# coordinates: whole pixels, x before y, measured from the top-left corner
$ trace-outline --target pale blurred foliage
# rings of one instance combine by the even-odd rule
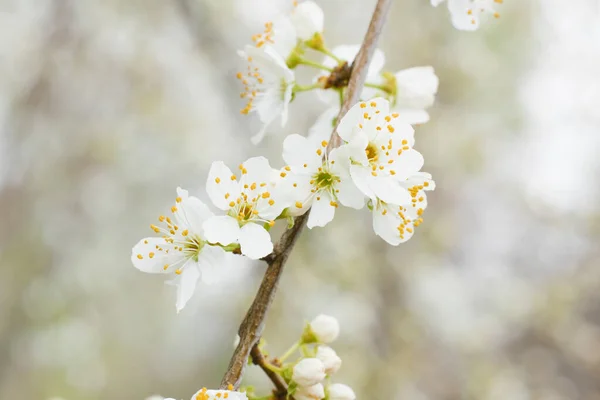
[[[335,380],[352,385],[362,399],[424,400],[429,399],[600,399],[600,312],[599,229],[600,113],[600,12],[597,0],[506,0],[500,17],[473,34],[453,30],[445,7],[432,8],[427,0],[397,0],[381,40],[390,70],[433,64],[442,82],[431,122],[417,129],[417,145],[439,187],[430,197],[425,222],[411,241],[394,249],[373,235],[368,213],[343,210],[327,228],[305,231],[289,262],[264,334],[273,355],[282,351],[299,336],[304,320],[324,312],[340,318],[343,333],[335,347],[345,363]],[[130,266],[130,247],[150,232],[148,225],[171,204],[178,184],[206,200],[202,187],[211,161],[220,159],[235,165],[249,156],[264,154],[278,167],[283,133],[305,132],[322,109],[314,94],[302,94],[292,106],[289,125],[256,149],[248,139],[259,128],[256,119],[238,115],[242,105],[234,75],[241,66],[236,53],[288,0],[102,0],[0,0],[0,395],[1,399],[142,399],[155,393],[186,399],[201,386],[217,386],[229,360],[236,329],[255,292],[264,264],[233,265],[227,283],[202,288],[182,313],[176,316],[173,288],[163,284],[162,277],[145,275]],[[374,0],[320,0],[326,14],[326,40],[332,45],[360,42],[365,31]],[[245,383],[269,388],[261,372],[250,368]]]

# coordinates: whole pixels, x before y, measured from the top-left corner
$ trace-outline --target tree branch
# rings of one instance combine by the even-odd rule
[[[275,387],[275,393],[277,398],[285,398],[287,394],[287,386],[281,377],[276,373],[267,367],[266,365],[268,362],[257,345],[254,345],[251,351],[251,355],[253,363],[261,368],[273,383]]]
[[[308,213],[296,218],[293,227],[285,231],[274,249],[273,253],[265,258],[268,266],[255,298],[239,328],[240,341],[231,359],[228,369],[221,382],[221,389],[226,389],[230,383],[236,390],[240,385],[248,358],[261,336],[266,315],[274,297],[283,268],[308,217]],[[328,152],[337,147],[342,143],[336,132],[337,125],[346,112],[358,101],[367,75],[368,67],[380,36],[392,0],[378,0],[371,21],[359,52],[352,65],[352,71],[342,107],[338,116],[336,125],[327,149]]]

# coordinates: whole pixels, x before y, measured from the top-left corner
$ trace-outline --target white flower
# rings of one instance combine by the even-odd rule
[[[397,245],[410,239],[414,233],[415,228],[419,226],[423,221],[422,216],[427,204],[426,191],[435,189],[435,184],[428,173],[421,172],[416,174],[405,181],[401,183],[409,192],[411,196],[410,202],[402,205],[394,205],[388,204],[382,201],[378,201],[373,204],[373,228],[375,233],[391,245]]]
[[[324,20],[324,14],[322,9],[314,1],[304,1],[297,5],[296,5],[290,17],[293,25],[294,25],[298,37],[303,40],[309,40],[316,34],[323,32]]]
[[[311,228],[318,226],[324,226],[332,220],[339,203],[352,208],[359,209],[364,206],[364,196],[354,184],[350,176],[348,158],[342,149],[335,149],[323,159],[326,151],[327,141],[315,143],[302,136],[294,134],[289,136],[284,140],[283,149],[283,158],[289,165],[282,170],[281,175],[286,178],[287,188],[290,194],[292,203],[288,211],[291,215],[299,215],[304,213],[308,208],[312,208],[308,218],[307,226]]]
[[[341,366],[342,362],[341,358],[337,354],[333,349],[327,346],[320,345],[317,351],[316,358],[322,361],[325,367],[325,371],[327,375],[331,375],[337,372]]]
[[[255,145],[261,141],[270,123],[281,115],[281,126],[286,125],[288,114],[288,106],[292,99],[292,93],[295,82],[294,72],[288,68],[284,60],[273,47],[267,45],[260,48],[246,46],[245,51],[238,53],[249,62],[246,73],[239,72],[237,76],[244,86],[244,91],[241,96],[248,99],[245,108],[240,112],[247,114],[252,111],[256,111],[263,125],[262,129],[251,140]]]
[[[191,400],[247,400],[246,393],[229,390],[207,390],[206,388],[202,388],[192,396]],[[233,389],[231,385],[229,389]]]
[[[214,205],[222,210],[227,211],[227,215],[210,217],[203,225],[208,241],[225,245],[239,242],[242,254],[252,259],[259,259],[269,254],[274,248],[269,234],[264,225],[274,226],[275,220],[288,205],[284,199],[286,194],[276,186],[271,184],[272,170],[267,159],[263,157],[254,157],[239,165],[241,176],[239,180],[223,162],[219,161],[213,163],[209,172],[206,187],[207,192]]]
[[[439,80],[431,66],[425,66],[423,67],[415,67],[402,70],[393,75],[389,76],[390,81],[389,84],[393,89],[393,93],[391,101],[391,109],[399,114],[399,120],[411,124],[420,124],[429,121],[429,116],[425,109],[431,106],[434,102],[438,88]]]
[[[366,80],[368,82],[374,82],[379,78],[379,74],[385,63],[385,54],[380,49],[376,49],[373,55],[371,63],[369,65]],[[359,51],[361,46],[359,45],[340,45],[331,50],[333,54],[340,59],[348,62],[348,65],[351,65]],[[317,93],[321,100],[329,104],[339,104],[339,94],[333,90],[317,90]],[[377,90],[366,86],[361,93],[361,98],[368,99],[377,95]],[[322,64],[327,67],[333,68],[339,65],[332,57],[325,57],[325,58]],[[320,76],[327,76],[326,72]],[[316,78],[318,81],[319,77]]]
[[[316,340],[321,343],[330,343],[336,340],[339,335],[340,328],[339,323],[336,318],[326,315],[323,314],[319,315],[310,322],[309,327],[311,332],[315,337]]]
[[[311,386],[305,387],[300,387],[293,395],[295,400],[319,400],[325,398],[325,393],[323,385],[320,383]]]
[[[160,226],[152,224],[151,228],[156,233],[161,234],[161,237],[150,237],[143,239],[133,247],[131,259],[135,267],[144,272],[153,273],[175,273],[175,279],[171,283],[177,286],[177,300],[176,305],[178,312],[182,309],[193,294],[198,280],[201,276],[204,282],[209,283],[214,282],[218,276],[219,266],[223,264],[225,253],[223,249],[209,244],[203,228],[203,223],[214,215],[207,206],[195,197],[189,196],[186,190],[178,188],[177,193],[176,203],[171,209],[172,217],[159,216]]]
[[[335,383],[330,385],[328,389],[328,395],[329,393],[328,400],[355,400],[356,396],[353,390],[348,386],[344,384]]]
[[[319,359],[315,358],[304,358],[293,367],[292,380],[302,387],[307,387],[315,385],[320,382],[326,377],[324,364]]]
[[[356,104],[341,120],[337,130],[339,135],[347,144],[342,146],[348,153],[352,161],[350,168],[350,173],[357,187],[374,202],[378,200],[393,204],[410,204],[410,197],[409,192],[399,184],[420,170],[424,161],[422,155],[412,148],[414,141],[414,131],[412,127],[398,119],[399,114],[395,113],[390,114],[388,100],[377,98],[369,101]]]
[[[503,0],[448,0],[448,7],[454,27],[460,30],[473,31],[479,28],[482,15],[492,15],[496,18],[499,18],[499,14],[495,9],[495,3],[499,4],[503,3]],[[431,5],[436,6],[438,5],[444,0],[431,0]]]

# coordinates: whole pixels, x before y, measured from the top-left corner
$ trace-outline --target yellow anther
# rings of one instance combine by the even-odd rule
[[[152,224],[150,226],[152,230],[156,232],[156,233],[160,232],[160,229],[156,226]]]
[[[395,175],[397,173],[393,170],[391,170],[389,171],[391,175]]]
[[[330,204],[330,206],[338,208],[336,207],[338,207],[338,203],[334,201],[331,201]]]
[[[184,230],[181,232],[182,236],[187,236],[189,232],[187,229],[185,230]]]
[[[275,221],[273,220],[271,220],[267,223],[269,223],[269,226],[273,227],[275,225]]]
[[[282,178],[286,176],[287,174],[286,173],[282,171],[280,174],[280,175]]]
[[[178,275],[181,275],[182,271],[181,269],[178,269],[174,272]]]
[[[370,101],[370,106],[372,107],[376,107],[377,103],[376,105],[376,102],[372,101],[371,103]]]
[[[391,121],[391,117],[389,115],[384,118],[386,122],[390,122]]]
[[[144,240],[144,244],[148,244],[148,241],[146,240]],[[158,247],[158,246],[157,245],[157,247]]]
[[[302,165],[304,166],[302,167],[307,168],[307,164],[306,163]]]
[[[304,205],[300,202],[298,200],[295,204],[296,207],[298,208],[302,208],[303,206]]]
[[[141,260],[142,258],[143,260],[143,257],[140,253],[139,255],[138,253],[137,258]]]
[[[363,115],[363,118],[367,119],[369,116],[369,114],[365,112]]]
[[[264,199],[268,198],[270,197],[270,193],[269,192],[266,192],[262,193],[261,197]]]
[[[372,176],[377,176],[377,173],[374,171],[372,171],[371,175],[372,173]]]
[[[269,205],[272,206],[276,203],[275,202],[273,199],[270,199],[268,202]]]
[[[221,181],[219,177],[216,177],[215,180],[215,181],[218,185]]]
[[[393,133],[395,130],[393,126],[391,125],[387,125],[387,128],[390,133]]]
[[[156,253],[150,252],[149,254],[149,258],[153,258],[155,254]]]
[[[172,212],[174,213],[178,210],[176,206],[172,206],[171,209]]]
[[[289,172],[290,170],[291,172],[291,167],[289,166],[285,166],[284,169]]]
[[[224,196],[225,199],[228,199],[230,197],[230,193],[226,193]]]
[[[361,103],[360,106],[361,108],[365,108],[367,106],[366,103]]]
[[[396,118],[400,115],[397,113],[393,113],[392,116],[394,118]]]
[[[328,142],[324,140],[321,142],[322,147],[326,147],[328,144]]]
[[[256,183],[252,183],[250,187],[251,190],[255,190],[257,186]]]
[[[232,201],[229,203],[230,208],[231,207],[234,207],[236,203]]]
[[[164,217],[166,216],[161,216],[163,215],[159,216],[159,218],[158,218],[160,222],[164,222],[166,218]]]
[[[169,264],[165,264],[163,267],[163,271],[164,269],[165,271],[169,268]]]
[[[322,154],[322,150],[321,149],[317,149],[316,151],[317,155],[321,156]]]

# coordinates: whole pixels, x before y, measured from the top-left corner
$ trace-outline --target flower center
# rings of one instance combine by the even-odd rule
[[[314,185],[317,189],[321,189],[331,187],[336,179],[337,178],[330,173],[325,171],[320,171],[322,172],[319,172],[313,176],[314,181]]]
[[[252,219],[257,213],[258,215],[258,211],[254,210],[254,205],[246,202],[242,203],[241,203],[236,216],[239,222],[247,222]]]
[[[197,236],[188,236],[186,241],[183,246],[183,251],[186,257],[192,258],[196,261],[198,261],[198,256],[206,243]]]
[[[376,145],[370,142],[365,150],[366,155],[370,164],[376,163],[378,161],[379,157],[379,151]]]

